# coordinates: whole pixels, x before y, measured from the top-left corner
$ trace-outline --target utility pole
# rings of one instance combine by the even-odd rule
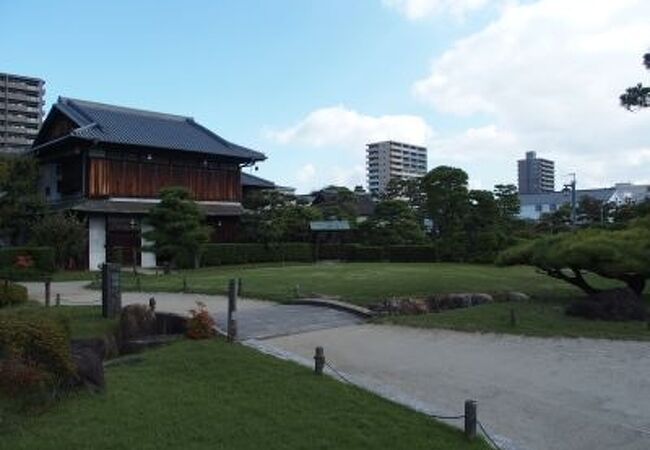
[[[572,227],[575,227],[577,223],[577,203],[576,180],[576,173],[570,173],[569,176],[571,176],[571,182],[567,184],[564,184],[564,192],[570,192],[571,196],[571,209],[570,220]]]

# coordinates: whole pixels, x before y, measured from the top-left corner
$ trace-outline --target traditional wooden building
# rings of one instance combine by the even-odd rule
[[[147,226],[143,219],[151,207],[159,201],[158,196],[162,187],[185,186],[202,209],[214,231],[212,238],[216,243],[234,240],[241,210],[242,188],[241,169],[266,158],[262,153],[229,142],[187,117],[140,110],[61,97],[47,116],[32,147],[32,153],[39,161],[41,169],[40,188],[48,203],[57,209],[74,211],[88,218],[88,250],[85,265],[93,271],[103,263],[115,261],[149,267],[156,266],[155,255],[141,250],[144,243],[142,233]]]

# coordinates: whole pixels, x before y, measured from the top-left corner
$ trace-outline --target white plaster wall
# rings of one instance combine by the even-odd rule
[[[106,263],[106,221],[104,216],[89,216],[89,259],[89,270],[99,270],[99,265]]]
[[[156,267],[156,257],[155,253],[151,252],[147,252],[143,250],[141,253],[141,268],[151,268]],[[142,223],[141,228],[141,235],[153,228],[150,225]],[[147,241],[143,236],[141,239],[141,246],[143,247],[151,244],[151,242]]]

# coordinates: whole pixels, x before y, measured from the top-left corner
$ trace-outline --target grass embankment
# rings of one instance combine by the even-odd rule
[[[330,449],[392,448],[399,449],[489,449],[483,441],[468,443],[459,431],[371,394],[324,377],[316,377],[307,368],[275,359],[238,345],[229,345],[219,341],[186,341],[144,354],[144,363],[107,368],[107,392],[102,395],[80,393],[65,400],[43,415],[31,418],[3,433],[0,447],[14,450],[75,448],[114,449],[122,448],[159,449]]]

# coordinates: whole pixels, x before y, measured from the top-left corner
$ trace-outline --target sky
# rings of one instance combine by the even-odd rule
[[[618,96],[629,86],[650,80],[642,65],[642,55],[650,49],[650,0],[210,0],[72,1],[0,0],[0,71],[40,77],[46,81],[46,110],[62,96],[190,116],[230,141],[264,152],[269,158],[258,165],[258,175],[305,192],[331,184],[365,187],[365,144],[389,139],[427,146],[429,170],[439,165],[459,166],[469,174],[471,188],[490,189],[497,183],[516,183],[516,161],[530,150],[556,162],[556,188],[576,172],[579,188],[605,187],[617,182],[650,183],[650,111],[629,112],[618,105]]]

